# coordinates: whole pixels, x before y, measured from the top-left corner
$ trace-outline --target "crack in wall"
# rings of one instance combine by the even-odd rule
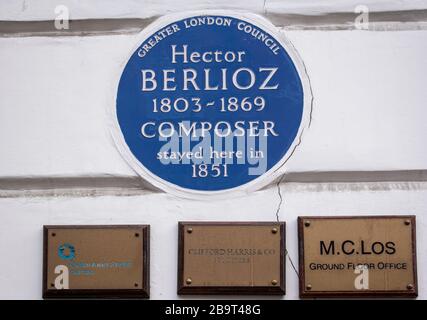
[[[279,203],[275,214],[277,223],[278,222],[280,222],[279,213],[280,212],[283,201],[283,197],[281,191],[281,185],[282,181],[286,175],[286,173],[282,175],[282,177],[278,180],[277,185],[277,190],[279,198]],[[299,280],[300,276],[300,275],[291,257],[287,248],[285,248],[285,257],[287,257],[291,265],[291,266],[298,278]]]
[[[281,189],[280,185],[282,181],[286,175],[286,173],[281,176],[282,177],[278,180],[277,184],[277,188],[279,199],[279,203],[276,209],[275,215],[276,217],[277,222],[281,222],[279,220],[279,212],[280,212],[283,200],[282,193],[281,194]]]

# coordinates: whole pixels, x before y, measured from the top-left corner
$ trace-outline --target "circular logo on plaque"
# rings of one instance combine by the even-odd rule
[[[132,167],[144,178],[163,190],[184,196],[226,194],[255,190],[274,178],[274,172],[284,164],[294,150],[306,124],[311,105],[309,83],[302,63],[292,46],[269,22],[255,15],[222,14],[210,12],[206,14],[177,15],[161,18],[142,32],[137,46],[128,59],[121,73],[117,88],[114,115],[115,120],[114,137],[120,151]]]
[[[63,260],[71,260],[75,258],[75,247],[71,244],[66,243],[61,245],[58,248],[58,256]]]

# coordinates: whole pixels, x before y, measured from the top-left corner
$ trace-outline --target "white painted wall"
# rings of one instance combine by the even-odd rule
[[[312,122],[295,157],[289,160],[285,169],[289,172],[427,169],[427,152],[421,147],[427,134],[426,116],[427,84],[427,30],[415,31],[376,32],[356,31],[289,31],[285,33],[293,43],[304,61],[311,81],[314,99]],[[110,175],[135,176],[133,172],[121,158],[110,137],[108,111],[114,101],[115,86],[120,69],[135,42],[135,35],[116,36],[0,38],[0,137],[0,144],[7,152],[2,155],[0,176],[79,176]]]
[[[364,31],[313,31],[295,30],[285,32],[304,60],[312,85],[314,100],[312,123],[294,157],[287,163],[286,172],[343,172],[351,181],[358,171],[392,171],[427,170],[426,136],[427,66],[427,30],[382,32]],[[119,35],[79,37],[34,37],[0,38],[0,182],[10,178],[96,177],[137,177],[117,152],[109,133],[108,109],[113,101],[114,76],[133,46],[136,35]],[[147,223],[151,225],[151,297],[155,299],[176,298],[177,222],[189,220],[227,220],[240,221],[273,220],[280,199],[275,185],[242,198],[204,202],[179,199],[162,193],[146,192],[129,196],[112,189],[109,196],[95,197],[85,192],[60,196],[45,196],[42,189],[36,197],[31,191],[2,193],[7,182],[0,185],[0,299],[41,299],[42,229],[43,224],[106,224]],[[297,263],[296,217],[300,215],[354,215],[413,214],[417,215],[419,298],[427,299],[426,251],[427,247],[427,182],[323,183],[287,183],[285,178],[282,188],[284,200],[279,213],[281,219],[287,222],[287,243],[290,256]],[[146,17],[164,13],[178,6],[182,9],[194,7],[195,1],[158,2],[148,1],[102,1],[102,5],[94,6],[100,1],[80,2],[70,0],[61,2],[70,6],[77,18]],[[0,20],[39,20],[52,18],[51,8],[56,1],[0,1]],[[267,1],[266,6],[275,12],[297,12],[301,9],[328,12],[351,11],[355,1],[321,1],[328,4],[319,7],[319,1]],[[386,1],[371,1],[379,10],[425,8],[425,1]],[[287,299],[298,299],[297,278],[287,261]],[[264,1],[244,1],[243,9],[262,13]],[[202,1],[203,8],[214,6],[217,1]],[[237,6],[243,2],[224,1],[224,6]]]
[[[275,220],[275,212],[279,203],[279,198],[275,186],[243,198],[228,200],[205,202],[182,200],[163,194],[155,194],[133,197],[61,198],[38,198],[0,199],[1,222],[0,227],[0,299],[40,299],[42,287],[42,224],[106,224],[149,223],[151,227],[151,299],[187,299],[176,295],[177,257],[177,221],[211,221],[262,221]],[[427,299],[427,276],[425,272],[427,264],[427,215],[427,183],[408,185],[399,184],[390,189],[387,185],[373,184],[370,191],[368,185],[298,184],[283,185],[284,202],[279,217],[287,222],[287,248],[294,263],[298,262],[296,218],[300,215],[366,215],[413,214],[417,215],[419,299]],[[298,279],[288,260],[286,268],[287,293],[282,299],[298,299]],[[269,297],[250,297],[256,300]],[[411,190],[399,190],[407,187]]]

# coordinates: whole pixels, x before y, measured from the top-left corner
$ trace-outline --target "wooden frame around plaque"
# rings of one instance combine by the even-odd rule
[[[267,295],[285,295],[285,266],[286,250],[285,241],[286,237],[285,232],[285,222],[179,222],[178,231],[178,267],[177,292],[181,295],[207,294],[212,295],[220,294]],[[247,237],[239,229],[253,229],[252,234],[247,235],[251,240],[246,239],[242,243],[254,243],[254,230],[260,229],[255,233],[264,232],[262,237],[271,237],[278,236],[274,240],[261,238],[263,245],[273,241],[275,249],[257,248],[253,247],[247,250],[262,250],[259,252],[267,252],[274,253],[272,258],[265,258],[269,261],[277,258],[276,263],[265,265],[264,262],[251,260],[251,267],[259,269],[253,270],[253,278],[245,285],[236,285],[235,283],[228,285],[214,283],[217,282],[222,282],[217,279],[196,279],[198,271],[205,272],[210,269],[202,264],[207,262],[210,265],[211,260],[216,258],[206,257],[199,260],[204,260],[199,267],[193,268],[196,274],[193,273],[192,280],[186,272],[186,255],[184,251],[186,248],[186,239],[188,236],[197,237],[197,232],[205,227],[205,237],[193,238],[194,242],[207,245],[216,243],[215,236],[209,238],[206,234],[218,234],[218,230],[223,235],[235,239]],[[212,266],[209,273],[217,275],[220,271]],[[228,256],[222,263],[235,263],[235,260],[231,260]],[[272,267],[276,271],[270,275],[265,275]],[[231,228],[232,234],[226,232],[224,228]],[[245,267],[239,275],[245,274]],[[198,250],[210,249],[200,247]],[[205,282],[204,286],[197,282]],[[212,228],[218,228],[215,232]],[[227,267],[226,270],[233,269]],[[254,285],[255,281],[258,285]]]
[[[298,230],[299,252],[299,288],[300,298],[328,297],[332,298],[337,297],[360,298],[404,297],[409,298],[417,297],[418,293],[417,276],[416,241],[416,218],[412,215],[383,215],[381,216],[302,216],[298,217]],[[313,225],[313,221],[320,220],[334,220],[365,219],[397,219],[402,220],[402,225],[410,229],[411,235],[410,239],[411,245],[411,250],[409,259],[412,264],[411,281],[401,290],[359,290],[355,289],[346,291],[342,290],[328,291],[330,290],[316,290],[311,285],[306,283],[305,257],[304,248],[304,229]],[[336,277],[335,282],[339,281]]]
[[[42,294],[44,299],[64,299],[83,298],[96,299],[100,298],[117,299],[126,299],[149,298],[150,250],[150,225],[50,225],[48,226],[43,226],[43,275]],[[103,237],[96,239],[88,239],[93,236],[88,235],[87,231],[92,230],[110,233],[114,230],[119,237],[124,242],[130,241],[136,239],[142,243],[133,244],[132,248],[136,247],[137,251],[136,256],[138,257],[136,262],[141,270],[136,272],[142,283],[138,283],[128,284],[126,288],[82,288],[56,289],[53,283],[48,284],[49,280],[49,267],[50,263],[49,258],[49,244],[50,238],[55,237],[57,240],[61,235],[61,231],[68,232],[71,230],[78,232],[82,232],[83,237],[75,238],[86,243],[91,241],[100,241],[103,245],[108,241],[108,237]],[[121,243],[115,248],[116,254],[120,251],[120,255],[125,254],[126,250],[125,243]],[[79,253],[81,249],[72,247],[72,251],[77,252],[75,257],[79,257]],[[122,235],[123,232],[131,233],[127,238]],[[112,277],[105,277],[106,282],[111,281]],[[108,257],[106,260],[99,261],[101,264],[108,261]],[[102,280],[101,283],[106,283]],[[131,253],[134,255],[135,251]]]

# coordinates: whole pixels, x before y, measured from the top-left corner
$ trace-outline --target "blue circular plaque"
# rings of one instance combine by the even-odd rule
[[[303,66],[294,49],[283,36],[278,36],[275,28],[263,19],[253,15],[220,14],[212,11],[211,14],[174,15],[159,20],[142,32],[138,45],[125,64],[118,83],[115,108],[116,129],[114,135],[121,152],[136,171],[143,177],[162,189],[184,195],[228,194],[232,191],[247,191],[256,189],[274,176],[274,172],[283,165],[295,148],[298,137],[302,133],[310,106],[310,92]]]

